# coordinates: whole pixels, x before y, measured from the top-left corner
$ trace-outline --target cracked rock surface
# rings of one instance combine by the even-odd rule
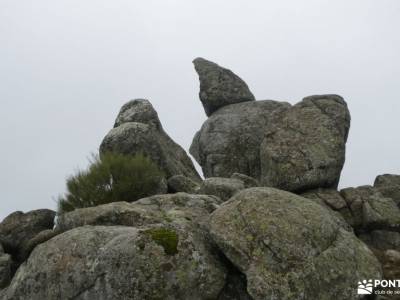
[[[268,100],[260,101],[247,102],[229,105],[220,109],[205,121],[200,130],[196,134],[193,140],[190,148],[190,152],[202,168],[205,177],[224,177],[228,178],[235,173],[241,173],[259,179],[261,175],[260,164],[260,145],[263,139],[266,129],[274,124],[279,115],[291,107],[289,103]]]
[[[255,178],[264,186],[270,186],[289,191],[302,191],[315,188],[336,188],[345,159],[345,145],[350,125],[350,116],[346,102],[338,95],[317,95],[304,98],[301,102],[293,106],[288,103],[268,100],[233,104],[225,106],[214,113],[207,119],[195,136],[191,145],[190,152],[201,166],[205,177],[229,177],[234,173],[241,173]]]
[[[352,213],[352,219],[351,224],[357,231],[370,231],[376,229],[382,229],[398,231],[400,230],[400,210],[395,201],[391,198],[383,196],[376,188],[369,186],[362,186],[355,188],[346,188],[341,190],[340,193],[345,200]]]
[[[343,227],[342,222],[319,204],[291,193],[271,188],[250,188],[240,192],[223,204],[211,215],[210,230],[211,235],[221,250],[226,256],[247,278],[247,290],[254,299],[333,299],[332,294],[337,299],[356,299],[354,286],[359,278],[381,278],[381,272],[379,262],[365,244],[358,240],[354,234]]]
[[[339,95],[318,95],[305,98],[289,110],[270,128],[266,128],[266,135],[260,147],[261,181],[265,186],[270,186],[290,191],[297,191],[321,187],[337,187],[345,158],[345,145],[350,125],[350,115],[346,103]]]
[[[8,287],[0,293],[0,300],[25,299],[36,300],[83,299],[217,299],[225,285],[226,269],[223,263],[219,261],[214,248],[210,243],[205,231],[205,220],[209,213],[215,209],[219,200],[210,196],[179,193],[145,198],[133,203],[119,202],[90,208],[78,209],[62,216],[57,224],[60,234],[35,247],[28,259],[20,267]]]
[[[164,227],[138,228],[122,226],[85,226],[73,229],[55,237],[47,242],[36,247],[27,261],[19,269],[2,299],[29,299],[33,300],[54,299],[215,299],[217,294],[224,284],[224,274],[215,261],[200,248],[196,239],[189,230],[177,227],[168,228]],[[176,253],[166,253],[165,249],[155,240],[151,234],[155,230],[161,230],[173,233],[179,239]]]

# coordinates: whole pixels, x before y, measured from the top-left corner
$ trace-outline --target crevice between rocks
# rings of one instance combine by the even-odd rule
[[[220,292],[216,300],[253,300],[253,298],[248,294],[247,289],[247,280],[246,275],[241,272],[219,249],[217,254],[219,261],[223,263],[227,270],[227,274],[224,287]]]

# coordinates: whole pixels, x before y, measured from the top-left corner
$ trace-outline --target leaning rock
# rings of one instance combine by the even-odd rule
[[[162,128],[156,112],[149,101],[141,99],[129,102],[123,106],[116,120],[115,127],[106,135],[101,144],[100,149],[100,154],[107,152],[114,152],[133,155],[141,153],[147,156],[158,165],[168,178],[172,176],[181,174],[190,178],[196,181],[200,181],[200,177],[196,171],[192,162],[184,150],[169,137]]]
[[[52,229],[54,225],[54,219],[56,214],[54,211],[46,209],[39,209],[24,213],[20,211],[16,211],[5,218],[0,224],[0,242],[3,246],[5,251],[16,257],[18,257],[20,251],[23,244],[27,242],[43,230]]]
[[[261,177],[260,162],[260,146],[267,128],[271,127],[282,113],[290,108],[290,104],[281,102],[265,100],[266,101],[260,101],[240,103],[226,106],[220,109],[207,119],[195,136],[190,148],[190,152],[202,168],[205,177],[229,177],[234,173],[241,173],[258,179]]]
[[[264,186],[269,186],[296,192],[322,187],[327,188],[336,188],[345,159],[345,145],[350,124],[350,115],[345,102],[340,96],[335,95],[310,96],[293,106],[285,102],[267,101],[246,102],[226,106],[215,112],[203,125],[200,131],[196,133],[189,151],[201,166],[205,177],[229,177],[234,173],[241,173],[255,178]]]
[[[236,193],[241,190],[245,189],[243,181],[237,179],[231,178],[212,177],[204,180],[198,192],[199,194],[212,195],[216,196],[223,201],[225,201],[232,197]]]
[[[337,187],[345,158],[345,145],[350,124],[350,115],[346,103],[339,95],[322,95],[307,97],[287,111],[275,126],[267,129],[266,136],[260,147],[261,173],[261,182],[266,186],[270,186],[290,191],[296,191],[322,187]]]
[[[187,177],[182,175],[174,175],[168,179],[168,191],[174,193],[180,192],[191,193],[196,193],[200,187],[198,183]]]
[[[193,61],[197,74],[198,72],[200,83],[200,91],[199,96],[208,117],[215,111],[224,106],[231,104],[248,101],[254,101],[255,99],[245,82],[231,71],[203,58],[197,58]]]
[[[340,225],[340,221],[329,213],[325,208],[309,200],[287,192],[270,188],[251,188],[240,192],[225,203],[211,215],[210,230],[212,236],[222,251],[247,277],[247,290],[254,299],[332,299],[332,295],[337,299],[356,299],[356,282],[362,278],[381,278],[379,262],[365,244],[356,238],[353,233],[345,230]]]
[[[157,299],[216,299],[224,283],[224,269],[207,250],[200,236],[184,227],[172,224],[168,226],[158,226],[138,228],[122,226],[88,226],[76,228],[59,235],[36,247],[26,262],[19,268],[10,285],[2,296],[4,300],[21,299],[41,300],[46,299]]]

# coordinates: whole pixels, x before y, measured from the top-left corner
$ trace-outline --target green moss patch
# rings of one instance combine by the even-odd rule
[[[178,244],[179,238],[178,234],[174,231],[170,229],[166,228],[153,228],[155,229],[150,229],[146,231],[146,234],[149,234],[150,236],[158,245],[162,246],[164,250],[167,255],[174,255],[179,252],[177,248]]]

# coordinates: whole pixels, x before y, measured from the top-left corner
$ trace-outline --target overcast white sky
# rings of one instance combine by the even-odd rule
[[[336,93],[342,95],[348,103],[352,116],[352,122],[347,148],[347,159],[341,178],[341,187],[371,184],[376,175],[384,173],[400,173],[400,143],[399,138],[400,120],[400,0],[325,0],[291,1],[179,0],[114,1],[91,0],[0,0],[0,220],[12,211],[56,207],[53,198],[64,191],[66,177],[79,167],[86,167],[89,153],[96,152],[103,137],[112,126],[120,106],[129,99],[142,97],[150,99],[157,110],[164,127],[171,137],[187,150],[195,133],[206,118],[198,96],[199,83],[191,62],[197,56],[205,57],[231,69],[246,81],[257,99],[285,100],[294,103],[309,95],[324,93]]]

